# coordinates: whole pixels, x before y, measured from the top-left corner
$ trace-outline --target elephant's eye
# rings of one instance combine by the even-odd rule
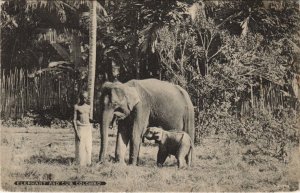
[[[122,108],[119,107],[115,109],[115,112],[119,112],[124,113],[124,110],[123,112]]]

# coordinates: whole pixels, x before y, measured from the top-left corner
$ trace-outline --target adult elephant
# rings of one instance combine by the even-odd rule
[[[115,154],[116,161],[124,162],[125,154],[128,143],[130,144],[130,149],[129,164],[137,164],[138,157],[142,138],[147,126],[160,126],[165,130],[182,130],[188,133],[194,141],[194,112],[193,105],[188,94],[184,89],[177,85],[155,79],[146,79],[144,80],[132,80],[126,83],[116,83],[106,82],[102,87],[100,98],[100,119],[101,145],[99,157],[99,161],[104,161],[106,156],[108,141],[108,129],[114,116],[117,116],[119,120],[118,125],[118,130]]]

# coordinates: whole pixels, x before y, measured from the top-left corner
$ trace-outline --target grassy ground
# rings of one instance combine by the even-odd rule
[[[176,169],[176,161],[174,157],[168,158],[164,168],[155,167],[157,147],[152,145],[143,145],[141,149],[140,160],[139,166],[127,166],[116,164],[112,160],[105,164],[98,164],[97,161],[99,150],[99,130],[93,130],[93,165],[89,167],[80,168],[74,164],[74,152],[75,148],[73,131],[69,129],[56,129],[36,127],[30,128],[1,128],[1,185],[3,190],[10,191],[130,191],[241,191],[289,191],[297,189],[297,175],[299,167],[299,149],[296,150],[289,159],[288,164],[281,162],[276,159],[262,156],[251,161],[251,157],[245,153],[250,147],[240,147],[237,143],[222,139],[203,139],[201,145],[195,148],[195,157],[192,168],[180,170]],[[18,186],[14,185],[14,180],[43,180],[66,181],[84,180],[85,181],[104,181],[108,184],[102,186]],[[111,129],[112,133],[109,138],[109,156],[112,158],[114,154],[115,142],[115,138]]]

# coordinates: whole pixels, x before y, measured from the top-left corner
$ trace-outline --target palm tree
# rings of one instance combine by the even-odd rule
[[[93,118],[93,113],[94,95],[95,81],[96,61],[96,41],[97,23],[97,19],[96,10],[97,2],[96,0],[92,0],[90,3],[90,14],[89,33],[89,56],[88,75],[88,88],[89,98],[91,109],[90,114],[92,120]]]

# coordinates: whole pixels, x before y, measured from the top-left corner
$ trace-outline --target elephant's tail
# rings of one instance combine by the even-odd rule
[[[195,134],[194,117],[194,107],[192,103],[188,93],[181,87],[177,85],[177,86],[179,90],[183,96],[185,100],[186,105],[185,106],[185,111],[183,117],[183,131],[187,132],[190,136],[192,140],[192,144],[194,144]]]

